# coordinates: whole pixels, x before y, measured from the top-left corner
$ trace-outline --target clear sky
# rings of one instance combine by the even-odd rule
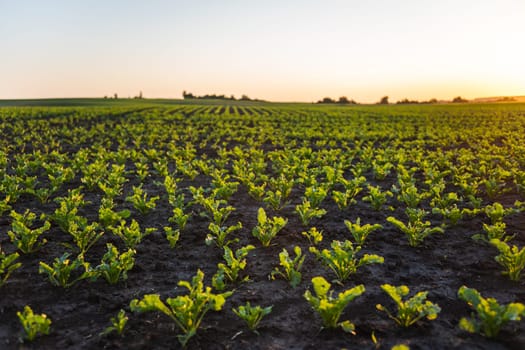
[[[468,98],[505,95],[525,95],[525,0],[318,0],[222,0],[179,1],[170,0],[0,0],[0,98],[97,97],[117,93],[122,97],[135,96],[142,90],[145,97],[181,98],[183,89],[198,95],[209,93],[242,95],[276,101],[314,101],[326,96],[334,98],[346,96],[360,102],[375,102],[387,94],[392,102],[399,99],[449,99],[459,95]]]

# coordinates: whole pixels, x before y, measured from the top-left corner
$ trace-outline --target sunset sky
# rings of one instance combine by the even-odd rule
[[[202,1],[68,0],[0,0],[0,99],[60,97],[100,97],[117,93],[122,97],[135,96],[142,90],[145,97],[181,98],[183,89],[198,95],[210,93],[242,95],[274,101],[315,101],[325,96],[336,98],[343,95],[361,102],[375,102],[387,94],[392,101],[404,98],[423,100],[432,98],[449,99],[459,95],[467,98],[507,95],[525,95],[525,0],[398,0],[343,1],[275,0],[258,1],[244,0]]]

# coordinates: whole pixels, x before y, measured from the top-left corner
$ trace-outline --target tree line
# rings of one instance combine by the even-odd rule
[[[325,97],[315,103],[320,104],[340,104],[344,105],[355,104],[360,104],[353,99],[349,99],[345,96],[341,96],[336,100],[329,97]],[[399,100],[394,104],[434,104],[440,102],[435,98],[426,101],[410,100],[406,98],[402,99],[403,100]],[[453,103],[464,103],[469,102],[468,100],[461,97],[462,96],[457,96],[450,101]],[[383,105],[390,104],[388,96],[384,96],[375,104]]]
[[[227,96],[223,94],[219,95],[215,94],[207,94],[200,96],[195,95],[191,92],[183,91],[183,97],[185,100],[190,99],[216,99],[220,100],[241,101],[253,101],[264,102],[264,100],[257,99],[253,99],[244,94],[239,98],[237,99],[233,94],[229,96]]]

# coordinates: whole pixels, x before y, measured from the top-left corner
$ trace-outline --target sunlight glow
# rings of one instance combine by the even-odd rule
[[[246,94],[251,97],[277,101],[315,101],[325,96],[336,98],[344,95],[361,102],[375,102],[386,94],[392,99],[450,99],[458,94],[467,98],[508,95],[525,95],[525,50],[522,44],[525,2],[519,0],[479,1],[469,0],[451,1],[408,0],[395,2],[383,0],[369,1],[301,1],[297,0],[256,2],[236,0],[221,2],[208,0],[196,2],[155,0],[147,2],[117,0],[80,2],[27,0],[0,2],[0,44],[2,48],[2,63],[0,67],[0,99],[48,97],[99,97],[117,92],[121,97],[134,96],[141,90],[146,97],[180,98],[183,89],[198,94],[214,93],[239,96]]]

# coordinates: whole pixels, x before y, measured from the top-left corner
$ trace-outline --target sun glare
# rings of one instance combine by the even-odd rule
[[[38,1],[0,3],[0,42],[4,53],[0,67],[0,98],[70,97],[75,96],[98,97],[116,92],[124,96],[132,96],[141,90],[149,97],[180,98],[184,89],[200,94],[245,94],[266,100],[311,102],[326,96],[336,97],[344,95],[363,102],[373,102],[386,94],[395,99],[449,99],[458,94],[471,98],[495,95],[525,95],[525,51],[520,44],[525,3],[514,0],[503,0],[497,3],[473,1],[437,1],[366,2],[329,0],[325,2],[291,0],[286,2],[272,1],[256,4],[234,1],[223,4],[207,1],[196,3],[156,1],[139,3],[116,0],[111,2],[93,1],[89,5],[73,2],[53,1],[49,4]]]

